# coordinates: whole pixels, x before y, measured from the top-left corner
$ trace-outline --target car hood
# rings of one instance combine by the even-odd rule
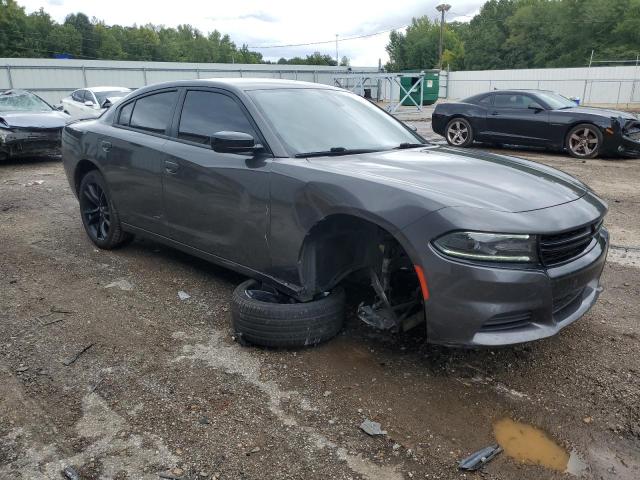
[[[47,112],[18,112],[13,111],[9,112],[0,112],[0,121],[12,128],[63,128],[70,117],[62,112],[55,111]]]
[[[560,111],[570,113],[581,114],[598,115],[610,118],[637,119],[639,118],[632,113],[609,109],[593,107],[581,107],[577,106],[573,107],[560,110]]]
[[[587,190],[586,186],[571,176],[549,167],[529,161],[472,150],[465,150],[444,146],[432,146],[425,148],[387,151],[345,156],[309,158],[309,167],[356,177],[400,188],[426,197],[446,207],[463,206],[513,212],[537,210],[573,201],[583,196]]]

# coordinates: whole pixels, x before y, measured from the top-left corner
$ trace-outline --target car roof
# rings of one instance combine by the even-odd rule
[[[114,91],[118,91],[127,92],[131,91],[131,89],[126,87],[110,86],[97,86],[93,87],[88,87],[80,89],[88,90],[93,92]]]
[[[545,92],[543,93],[554,93],[550,90],[534,89],[510,89],[506,90],[498,89],[492,91],[483,93],[477,95],[483,95],[491,93],[517,94],[520,93],[529,93],[533,94]]]
[[[149,91],[161,88],[165,88],[189,86],[215,87],[238,91],[262,90],[277,89],[310,89],[343,90],[338,88],[322,84],[294,80],[263,78],[232,78],[216,78],[173,81],[154,84],[139,89],[138,92]]]

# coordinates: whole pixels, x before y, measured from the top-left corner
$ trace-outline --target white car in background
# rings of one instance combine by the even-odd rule
[[[108,108],[119,99],[129,94],[132,90],[125,87],[119,87],[104,86],[100,87],[92,87],[75,90],[71,95],[62,99],[61,102],[62,109],[74,119],[82,119],[97,118]]]

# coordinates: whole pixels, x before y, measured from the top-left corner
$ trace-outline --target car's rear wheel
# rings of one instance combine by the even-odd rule
[[[445,132],[445,136],[448,143],[450,145],[458,147],[466,147],[472,144],[473,140],[473,130],[470,123],[464,118],[459,117],[451,120],[447,125]]]
[[[110,198],[107,186],[103,176],[98,170],[91,170],[81,179],[79,190],[79,201],[82,221],[86,232],[93,243],[101,249],[113,249],[128,243],[132,238],[131,234],[123,231],[120,222],[119,215]]]
[[[316,345],[332,338],[341,330],[344,321],[345,301],[345,293],[341,286],[309,302],[300,303],[255,280],[248,280],[239,285],[234,291],[232,302],[232,319],[235,336],[240,342],[269,347],[295,348]]]
[[[570,155],[576,158],[587,159],[595,158],[598,154],[602,145],[603,137],[599,129],[593,125],[589,124],[580,124],[571,129],[567,135],[566,140],[566,148]]]

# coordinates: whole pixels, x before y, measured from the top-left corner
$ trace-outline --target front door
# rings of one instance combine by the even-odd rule
[[[489,107],[487,117],[487,129],[489,134],[493,139],[502,143],[511,143],[521,145],[539,145],[546,144],[549,140],[549,113],[532,97],[523,93],[495,93],[493,106]]]
[[[236,98],[222,91],[209,89],[190,89],[186,92],[174,139],[166,144],[166,159],[163,177],[164,206],[169,236],[173,239],[203,251],[248,267],[263,269],[269,267],[269,254],[268,249],[269,189],[271,156],[265,153],[251,154],[219,153],[212,150],[209,138],[218,131],[233,131],[251,134],[261,144],[261,138],[247,111]]]

